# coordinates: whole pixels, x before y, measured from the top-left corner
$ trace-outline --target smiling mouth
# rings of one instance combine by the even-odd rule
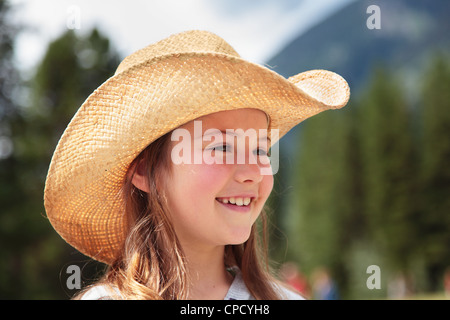
[[[216,200],[220,203],[238,206],[239,207],[246,207],[250,206],[253,201],[256,198],[252,197],[229,197],[227,198],[216,198]]]

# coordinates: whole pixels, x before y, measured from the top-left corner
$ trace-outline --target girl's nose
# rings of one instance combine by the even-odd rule
[[[261,167],[257,164],[246,163],[244,164],[236,164],[235,176],[235,180],[241,183],[251,184],[252,183],[258,183],[262,181],[263,176],[261,172]]]

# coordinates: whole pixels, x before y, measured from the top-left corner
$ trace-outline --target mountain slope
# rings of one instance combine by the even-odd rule
[[[268,62],[273,69],[287,77],[309,69],[326,69],[334,71],[342,75],[349,83],[353,94],[358,93],[370,76],[374,66],[381,63],[393,70],[398,70],[399,77],[403,77],[406,82],[415,80],[431,53],[437,50],[450,51],[450,21],[447,17],[450,13],[450,1],[444,0],[387,0],[369,1],[363,0],[354,2],[345,7],[323,22],[303,34],[289,44],[278,54]],[[378,5],[381,13],[381,29],[369,29],[366,23],[371,14],[365,13],[370,5]]]

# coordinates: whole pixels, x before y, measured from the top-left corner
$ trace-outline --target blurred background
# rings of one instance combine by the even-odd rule
[[[348,81],[352,93],[349,105],[338,111],[327,111],[300,124],[280,142],[280,170],[275,177],[275,189],[269,201],[272,268],[279,276],[313,299],[448,299],[450,292],[450,39],[450,2],[446,0],[250,0],[78,1],[44,0],[38,1],[0,0],[0,299],[69,299],[76,291],[68,286],[70,264],[81,268],[82,285],[88,284],[102,274],[104,266],[82,255],[65,243],[54,231],[46,218],[43,203],[44,182],[52,154],[61,135],[74,113],[90,93],[113,74],[121,59],[136,50],[176,32],[192,29],[209,30],[223,37],[246,59],[265,65],[286,77],[311,69],[327,69],[339,73]]]

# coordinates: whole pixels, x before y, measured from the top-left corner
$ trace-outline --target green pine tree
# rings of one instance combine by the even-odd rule
[[[14,46],[14,38],[21,29],[9,22],[11,6],[7,1],[0,0],[0,116],[0,201],[1,205],[0,214],[0,298],[7,299],[15,295],[11,294],[17,291],[15,287],[16,283],[9,280],[15,276],[16,281],[21,281],[16,271],[21,262],[12,252],[19,252],[23,241],[20,235],[20,227],[23,220],[21,215],[23,206],[24,194],[17,177],[20,171],[20,160],[15,152],[13,140],[17,126],[22,122],[22,116],[15,100],[15,96],[20,84],[20,77],[19,72],[13,62]]]
[[[390,269],[405,273],[408,268],[408,262],[414,248],[414,218],[416,203],[415,182],[416,163],[414,147],[415,143],[412,128],[413,115],[406,102],[402,88],[396,81],[393,76],[380,67],[375,71],[373,79],[368,91],[360,101],[361,105],[358,124],[361,138],[363,187],[365,195],[364,213],[368,222],[373,243],[384,259],[378,264],[385,264]]]
[[[424,77],[422,99],[420,107],[420,120],[422,136],[420,147],[421,162],[420,173],[420,187],[422,203],[420,217],[418,221],[420,228],[420,249],[425,264],[427,279],[427,289],[433,291],[442,290],[443,272],[450,264],[450,150],[450,62],[448,55],[439,55],[434,58],[429,69]]]
[[[355,147],[355,137],[351,123],[351,118],[353,113],[352,106],[347,106],[345,110],[333,111],[328,111],[314,117],[305,122],[298,143],[298,160],[295,165],[294,172],[293,189],[295,193],[290,201],[291,205],[288,212],[289,224],[287,228],[291,254],[304,270],[311,275],[318,267],[325,267],[330,270],[342,288],[346,282],[344,258],[350,240],[362,231],[362,226],[356,222],[359,217],[354,217],[353,213],[359,214],[352,196],[355,191],[354,183],[355,173],[358,168],[357,160],[351,158],[352,153],[359,153]]]
[[[113,74],[118,62],[117,56],[109,44],[109,40],[94,29],[88,36],[80,36],[69,30],[50,44],[45,55],[32,80],[22,86],[30,93],[27,105],[22,107],[20,119],[10,123],[13,138],[15,165],[7,168],[14,177],[15,189],[10,201],[2,209],[2,227],[8,231],[1,236],[7,237],[8,246],[1,252],[3,261],[8,261],[7,279],[2,279],[2,294],[9,298],[65,298],[74,293],[67,290],[64,281],[66,267],[72,263],[89,262],[89,259],[78,254],[63,241],[52,228],[45,216],[45,210],[43,204],[43,193],[45,180],[50,160],[59,138],[77,109],[92,91]],[[98,266],[94,263],[89,263],[95,270]],[[91,273],[85,270],[84,274]]]

